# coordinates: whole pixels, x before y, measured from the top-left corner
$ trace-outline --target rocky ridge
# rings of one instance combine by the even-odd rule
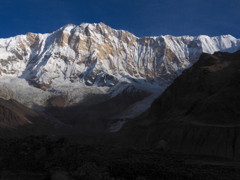
[[[123,138],[124,143],[140,146],[155,146],[160,142],[164,142],[165,148],[174,152],[181,152],[193,154],[204,154],[231,157],[240,158],[240,135],[240,111],[239,107],[240,97],[239,89],[240,65],[240,50],[234,53],[219,52],[212,54],[203,53],[200,58],[192,67],[185,70],[152,104],[150,109],[124,127],[122,131],[125,136],[130,138]]]

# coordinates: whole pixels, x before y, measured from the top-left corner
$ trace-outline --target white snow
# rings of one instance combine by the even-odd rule
[[[47,100],[51,95],[50,93],[34,87],[30,86],[26,80],[21,78],[19,78],[12,76],[7,75],[0,78],[0,88],[1,90],[3,86],[7,91],[8,99],[12,98],[26,105],[31,108],[34,108],[38,106],[44,106]]]
[[[123,126],[126,122],[126,120],[121,120],[111,126],[109,129],[109,132],[113,132],[111,133],[119,131]]]

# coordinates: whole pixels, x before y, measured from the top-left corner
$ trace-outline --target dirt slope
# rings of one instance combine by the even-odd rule
[[[13,137],[20,137],[30,135],[50,134],[55,132],[51,123],[47,120],[29,108],[25,106],[14,100],[8,100],[0,99],[0,138]]]

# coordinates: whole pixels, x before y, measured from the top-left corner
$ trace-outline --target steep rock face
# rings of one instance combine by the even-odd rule
[[[90,24],[84,23],[78,26],[72,25],[67,25],[50,34],[38,34],[30,33],[6,39],[0,39],[0,70],[2,75],[11,74],[27,78],[29,82],[40,88],[49,88],[53,82],[65,80],[73,82],[83,82],[88,85],[109,86],[114,86],[119,80],[122,77],[133,79],[146,79],[151,82],[155,81],[159,84],[164,85],[168,85],[187,67],[196,61],[202,52],[213,53],[216,51],[222,51],[233,52],[240,48],[240,41],[230,35],[215,37],[202,36],[194,37],[189,36],[175,37],[169,35],[156,37],[147,37],[139,38],[126,31],[120,30],[115,30],[102,23],[96,24]]]
[[[240,50],[232,54],[220,52],[215,53],[212,55],[203,53],[200,58],[192,67],[185,70],[152,104],[150,109],[130,124],[126,126],[124,130],[127,137],[131,137],[128,143],[139,145],[155,146],[159,140],[164,140],[171,151],[178,151],[190,153],[195,153],[224,156],[233,157],[240,157],[240,108],[240,95],[239,91],[240,67]]]

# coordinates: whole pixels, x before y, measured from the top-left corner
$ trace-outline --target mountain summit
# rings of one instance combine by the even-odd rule
[[[147,37],[139,38],[126,31],[113,29],[103,23],[95,24],[82,23],[80,26],[69,24],[50,34],[39,34],[29,33],[6,39],[0,39],[0,66],[2,75],[12,74],[13,75],[26,77],[28,81],[40,87],[49,88],[53,82],[58,80],[62,81],[83,82],[87,85],[108,86],[114,86],[123,76],[132,79],[141,79],[155,81],[160,84],[167,83],[175,78],[184,69],[197,60],[202,52],[210,53],[211,54],[217,51],[221,51],[234,52],[240,48],[240,41],[230,35],[215,37],[202,36],[194,37],[190,36],[174,37],[169,35],[156,37]]]
[[[129,86],[142,90],[147,91],[154,95],[145,102],[146,106],[137,108],[139,113],[149,107],[153,99],[157,96],[181,74],[183,70],[195,63],[203,52],[212,54],[217,51],[230,52],[234,52],[240,48],[240,40],[228,35],[214,37],[210,37],[202,35],[196,37],[190,36],[186,36],[176,37],[168,35],[164,36],[148,37],[139,38],[129,32],[122,30],[115,30],[103,23],[95,24],[82,23],[80,26],[69,24],[50,34],[41,34],[29,33],[5,39],[0,39],[0,72],[1,82],[0,95],[6,99],[13,98],[30,107],[46,107],[50,98],[61,96],[61,106],[67,106],[82,102],[91,102],[88,97],[94,94],[106,95],[110,98],[116,96]],[[94,98],[94,104],[103,101],[96,98]],[[127,114],[131,115],[132,111]]]

